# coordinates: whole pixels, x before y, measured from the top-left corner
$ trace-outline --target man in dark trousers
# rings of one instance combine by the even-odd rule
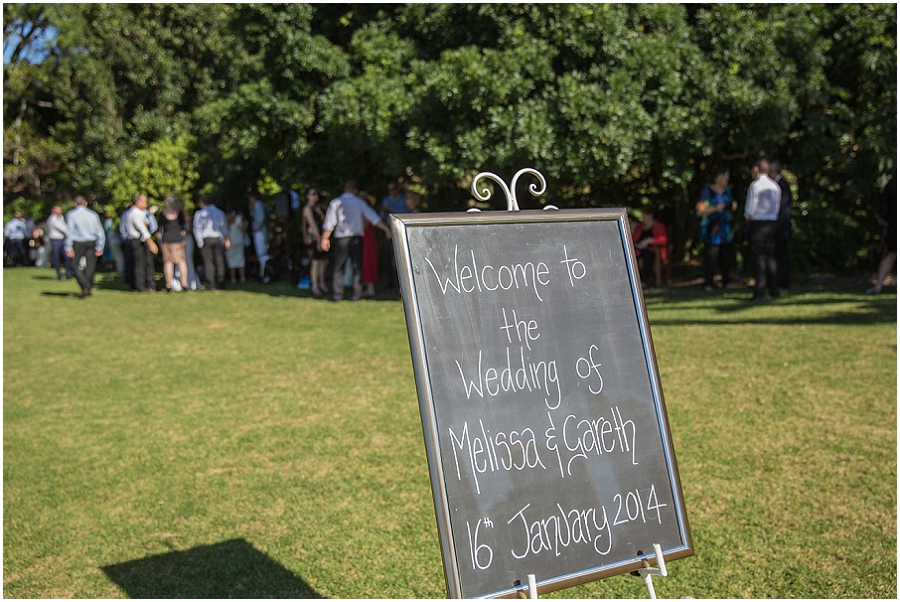
[[[102,256],[105,243],[105,233],[98,214],[87,208],[87,201],[83,196],[79,195],[74,198],[75,208],[66,213],[66,236],[64,246],[66,255],[71,259],[74,270],[74,275],[82,290],[80,297],[84,298],[91,295],[97,258]],[[84,262],[84,270],[81,269],[82,258]]]
[[[344,293],[344,268],[347,258],[350,257],[353,271],[353,301],[359,300],[362,295],[361,273],[362,269],[362,240],[366,221],[383,230],[390,241],[392,232],[384,223],[381,218],[367,202],[358,197],[359,187],[355,180],[349,180],[344,187],[344,193],[330,202],[323,226],[321,248],[327,253],[332,247],[332,234],[334,235],[333,274],[333,302],[342,300]]]
[[[212,292],[219,286],[223,286],[225,279],[225,251],[230,248],[230,240],[228,234],[228,226],[224,212],[216,207],[216,199],[214,195],[209,194],[200,198],[198,202],[200,209],[195,213],[193,223],[193,231],[197,246],[200,250],[203,262],[205,279],[207,283],[205,290]]]
[[[789,242],[791,235],[791,220],[792,194],[789,183],[782,176],[782,163],[778,160],[772,160],[770,164],[769,175],[778,185],[781,190],[781,197],[778,216],[776,224],[776,240],[775,253],[777,285],[779,289],[790,289],[790,281]]]
[[[778,216],[781,193],[779,186],[768,176],[769,164],[767,160],[761,159],[755,162],[751,169],[753,180],[748,190],[744,214],[749,228],[749,237],[756,281],[752,301],[765,301],[767,288],[772,297],[779,297],[775,259],[776,225]]]
[[[148,203],[146,195],[140,194],[135,197],[133,207],[123,215],[124,231],[127,238],[127,244],[130,246],[133,266],[132,285],[135,290],[144,293],[155,292],[155,285],[150,284],[153,280],[153,256],[158,250],[149,229],[146,211]]]

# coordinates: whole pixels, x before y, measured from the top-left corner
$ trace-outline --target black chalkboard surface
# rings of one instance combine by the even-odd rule
[[[661,544],[666,561],[692,555],[692,544],[626,217],[623,210],[544,211],[395,215],[391,223],[407,321],[448,590],[451,597],[498,597],[515,595],[534,573],[540,594],[640,568],[642,558],[653,559],[653,543]]]

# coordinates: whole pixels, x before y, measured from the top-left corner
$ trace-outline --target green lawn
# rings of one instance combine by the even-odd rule
[[[57,282],[49,269],[4,269],[3,596],[16,598],[241,597],[436,598],[446,594],[402,303],[388,300],[336,304],[315,300],[283,283],[217,292],[143,295],[126,292],[115,277],[104,273],[92,299],[78,300],[75,282]],[[647,304],[696,553],[669,565],[670,577],[654,581],[659,597],[897,598],[897,314],[896,295],[866,296],[861,291],[809,286],[766,305],[749,305],[746,290],[713,295],[692,288],[649,292]],[[641,579],[625,575],[554,593],[547,597],[647,597]]]

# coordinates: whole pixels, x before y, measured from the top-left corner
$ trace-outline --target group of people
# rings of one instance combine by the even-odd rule
[[[155,291],[155,256],[160,253],[166,291],[184,291],[202,289],[213,292],[228,282],[232,284],[246,281],[244,248],[252,241],[262,270],[268,258],[268,213],[258,194],[254,192],[248,195],[252,239],[248,236],[247,226],[239,212],[232,209],[227,214],[217,206],[217,198],[210,193],[198,199],[198,209],[191,218],[175,195],[166,196],[158,219],[154,217],[154,211],[148,210],[146,195],[138,194],[133,197],[131,206],[123,213],[119,232],[125,250],[124,279],[134,290],[146,293]],[[203,270],[204,287],[195,268],[194,251],[199,249]]]
[[[755,281],[752,301],[765,301],[768,295],[776,299],[783,290],[790,288],[790,259],[788,249],[791,236],[791,216],[793,196],[789,183],[782,175],[783,166],[780,161],[762,158],[754,162],[751,168],[752,181],[748,189],[743,214],[743,225],[750,247],[752,271]],[[700,236],[704,246],[704,290],[711,291],[715,287],[714,277],[718,268],[723,289],[730,285],[734,242],[737,226],[735,216],[739,207],[729,187],[730,172],[725,169],[716,169],[713,173],[712,181],[703,188],[695,211],[699,220]]]
[[[101,257],[115,264],[133,290],[150,293],[156,290],[155,256],[161,252],[166,291],[215,289],[245,281],[245,249],[253,248],[262,278],[269,258],[269,212],[259,193],[248,194],[249,220],[232,207],[227,214],[218,208],[215,195],[205,195],[198,200],[199,208],[191,219],[176,196],[166,197],[158,217],[144,194],[136,194],[121,217],[118,231],[109,217],[102,224],[82,195],[75,197],[74,208],[65,215],[58,205],[38,228],[17,212],[4,228],[4,249],[13,265],[29,265],[29,245],[42,236],[50,241],[49,260],[59,279],[76,277],[83,297],[90,296],[97,262]],[[355,179],[344,184],[343,193],[323,208],[317,188],[307,188],[302,208],[297,194],[290,191],[290,208],[300,210],[300,229],[309,272],[303,280],[314,296],[343,300],[346,269],[350,268],[353,300],[373,296],[378,274],[376,227],[391,239],[388,215],[418,212],[418,197],[402,191],[397,180],[390,181],[378,212],[374,196],[361,192]],[[764,301],[791,287],[789,248],[793,197],[789,183],[782,176],[782,164],[779,160],[759,159],[751,166],[752,182],[748,189],[741,227],[749,243],[755,280],[752,301]],[[730,171],[715,168],[695,207],[704,254],[704,289],[711,292],[716,286],[716,272],[724,289],[731,284],[738,205],[729,186]],[[668,233],[652,208],[644,207],[640,221],[632,229],[632,237],[644,286],[667,259]],[[891,198],[882,202],[885,228],[885,254],[878,271],[878,283],[867,292],[878,293],[896,261],[896,184],[894,178],[884,191]],[[392,244],[388,245],[390,286],[400,294]],[[200,283],[194,261],[195,248],[201,253],[205,286]],[[330,259],[332,270],[330,291],[326,269]]]
[[[759,159],[751,167],[753,182],[749,185],[743,216],[745,232],[750,245],[753,273],[755,280],[752,301],[765,301],[768,297],[777,298],[782,290],[790,288],[790,265],[788,247],[791,235],[791,213],[793,198],[789,183],[782,177],[783,164],[777,160]],[[731,284],[735,237],[738,226],[737,219],[738,205],[729,186],[730,174],[727,169],[714,169],[710,183],[704,186],[695,207],[704,254],[704,291],[714,291],[716,271],[721,276],[721,287],[726,288]],[[647,284],[657,260],[667,261],[667,229],[656,218],[655,213],[650,207],[642,210],[642,220],[632,229],[632,238],[639,261],[642,283]]]
[[[35,233],[39,229],[30,215],[26,217],[19,211],[15,211],[13,217],[4,227],[4,254],[9,258],[11,267],[32,265],[38,258],[32,256],[30,245],[34,245],[36,241]]]
[[[319,206],[319,192],[314,187],[306,191],[306,203],[302,212],[301,228],[310,261],[310,289],[314,297],[330,296],[332,301],[341,301],[344,296],[345,270],[349,265],[353,291],[351,300],[374,296],[374,285],[377,280],[377,246],[375,238],[375,228],[381,229],[389,241],[392,235],[387,223],[389,215],[416,212],[418,208],[417,198],[402,191],[396,179],[388,183],[388,193],[381,202],[380,212],[375,210],[375,197],[359,190],[358,181],[350,180],[345,183],[342,194],[330,202],[326,211]],[[390,285],[399,295],[399,282],[397,278],[393,247],[389,245]],[[329,258],[332,264],[332,287],[329,292],[326,280],[326,268]]]
[[[29,225],[18,211],[4,229],[5,250],[13,265],[28,265],[28,241],[32,239],[31,228],[51,242],[50,261],[59,279],[76,278],[83,298],[91,295],[98,260],[106,256],[124,276],[125,283],[138,293],[156,292],[156,257],[160,255],[166,291],[215,290],[221,287],[246,281],[245,250],[253,248],[262,278],[269,258],[268,245],[271,238],[268,209],[258,192],[248,194],[249,219],[232,207],[226,213],[219,209],[215,195],[205,195],[198,200],[198,209],[191,218],[175,195],[164,198],[161,211],[150,207],[146,195],[136,193],[120,218],[118,229],[108,217],[102,222],[83,196],[75,196],[73,209],[64,215],[61,206],[55,206],[45,223],[38,227]],[[291,209],[299,209],[312,294],[317,297],[328,295],[336,302],[343,298],[346,266],[352,271],[353,301],[374,294],[378,262],[374,230],[379,227],[390,240],[391,234],[385,220],[392,213],[405,213],[417,210],[417,203],[410,203],[396,180],[390,182],[379,212],[374,209],[375,198],[361,191],[355,180],[345,183],[343,193],[323,209],[316,187],[306,190],[306,203],[302,208],[291,198]],[[198,249],[201,256],[203,285],[195,268],[194,252]],[[330,257],[333,268],[330,293],[326,269]],[[395,270],[390,270],[392,287],[400,292]]]

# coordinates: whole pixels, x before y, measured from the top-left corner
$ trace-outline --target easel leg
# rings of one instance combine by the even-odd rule
[[[653,575],[667,576],[667,570],[664,557],[661,548],[659,544],[654,543],[653,547],[657,563],[657,568],[651,568],[649,562],[642,560],[644,566],[639,571],[646,587],[651,600],[657,600],[654,587],[652,580]]]
[[[654,586],[652,580],[652,575],[648,573],[643,573],[643,580],[648,592],[649,597],[652,601],[657,599],[655,592]]]
[[[517,598],[522,599],[530,599],[534,600],[538,599],[536,582],[536,578],[534,574],[528,574],[528,588],[527,586],[528,593],[526,597],[525,588],[520,585],[521,581],[516,581],[515,584],[517,588]]]

